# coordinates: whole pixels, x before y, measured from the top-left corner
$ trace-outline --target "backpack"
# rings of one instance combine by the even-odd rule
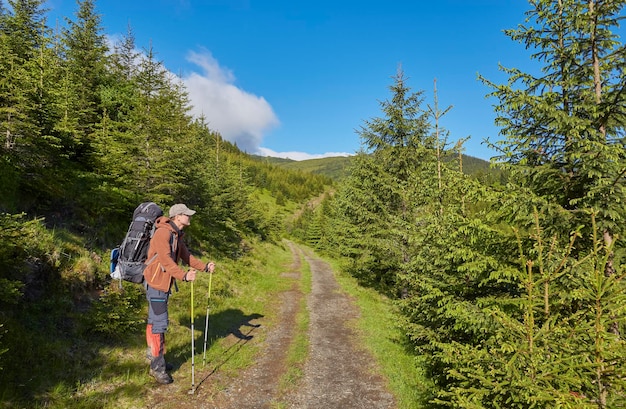
[[[143,272],[146,266],[147,255],[150,241],[156,229],[155,223],[157,218],[163,215],[163,211],[158,205],[153,202],[143,202],[135,210],[133,214],[133,218],[126,235],[119,247],[115,248],[111,251],[111,255],[110,274],[112,278],[121,280],[124,280],[135,283],[142,283],[144,279]]]

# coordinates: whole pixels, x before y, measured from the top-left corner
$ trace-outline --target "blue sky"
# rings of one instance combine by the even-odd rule
[[[440,121],[440,126],[448,130],[450,143],[469,137],[465,145],[465,154],[487,159],[495,154],[482,142],[486,138],[498,140],[498,129],[493,125],[495,100],[485,97],[491,90],[477,80],[478,73],[497,83],[504,83],[507,79],[498,69],[498,64],[525,69],[531,65],[528,51],[503,35],[503,30],[523,23],[528,4],[525,0],[453,0],[359,1],[323,0],[309,1],[287,0],[101,0],[95,2],[105,32],[112,40],[125,34],[130,24],[139,49],[151,47],[167,69],[183,78],[191,97],[195,114],[204,113],[212,128],[247,152],[296,159],[352,154],[359,150],[361,141],[357,132],[365,121],[383,116],[379,103],[390,98],[389,87],[400,63],[413,91],[424,91],[424,107],[432,105],[435,78],[440,109],[454,106]],[[46,4],[50,26],[63,16],[73,17],[77,7],[75,0],[49,0]]]

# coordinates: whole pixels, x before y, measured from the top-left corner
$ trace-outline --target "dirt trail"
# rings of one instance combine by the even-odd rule
[[[310,318],[309,338],[310,342],[309,357],[305,367],[305,374],[300,387],[293,391],[286,399],[290,408],[302,408],[321,409],[340,408],[344,409],[355,408],[381,409],[395,407],[393,396],[386,390],[382,377],[376,374],[376,368],[370,355],[355,345],[356,336],[349,325],[350,321],[358,317],[358,310],[353,303],[341,290],[329,265],[321,260],[307,255],[305,259],[312,269],[312,290],[308,303]]]
[[[295,333],[295,320],[300,301],[303,295],[298,289],[296,281],[300,279],[301,260],[298,248],[290,243],[290,247],[293,255],[293,262],[289,271],[282,274],[285,278],[295,280],[290,290],[279,294],[280,304],[279,320],[273,327],[268,329],[264,345],[261,346],[262,354],[258,359],[255,365],[247,369],[238,377],[232,380],[227,388],[212,398],[211,406],[206,407],[225,409],[252,409],[271,408],[275,406],[279,380],[286,369],[285,364],[286,355]]]
[[[269,324],[261,318],[250,323],[260,325],[255,331],[266,331],[265,343],[259,347],[262,352],[253,366],[238,374],[236,378],[228,378],[217,370],[208,377],[197,390],[195,396],[178,400],[173,407],[181,408],[232,409],[276,409],[280,408],[303,409],[363,409],[391,409],[396,407],[393,396],[386,390],[385,384],[369,354],[357,346],[358,341],[350,325],[351,321],[358,318],[358,310],[350,298],[342,292],[329,265],[311,254],[306,254],[294,244],[289,242],[293,257],[293,264],[283,276],[294,281],[291,289],[279,295],[280,308],[277,323]],[[281,377],[286,371],[286,354],[295,335],[295,319],[303,295],[298,288],[301,254],[310,266],[312,275],[312,289],[306,301],[310,320],[308,333],[309,349],[303,376],[296,387],[287,392],[279,393],[278,387]],[[220,390],[213,390],[219,384],[228,386]],[[247,342],[258,342],[256,337]]]

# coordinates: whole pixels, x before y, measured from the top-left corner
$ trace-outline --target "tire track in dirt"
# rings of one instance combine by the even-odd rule
[[[211,407],[222,409],[258,409],[274,407],[276,397],[278,393],[278,385],[281,376],[286,370],[286,354],[294,337],[296,315],[303,295],[299,288],[298,283],[294,282],[290,290],[279,294],[280,309],[276,326],[270,329],[262,347],[262,353],[255,364],[246,370],[225,389],[214,397]],[[300,279],[301,260],[300,251],[295,245],[289,242],[289,246],[293,256],[293,261],[289,271],[282,274],[283,277],[296,280]]]
[[[312,275],[312,290],[307,301],[310,317],[309,338],[310,346],[309,355],[300,385],[286,397],[287,407],[301,409],[330,409],[334,408],[349,409],[353,408],[387,409],[396,408],[394,397],[387,391],[384,379],[379,375],[375,364],[371,355],[357,345],[359,341],[350,323],[359,317],[359,311],[351,299],[341,291],[330,266],[325,262],[311,255],[306,255],[305,259],[310,266]]]

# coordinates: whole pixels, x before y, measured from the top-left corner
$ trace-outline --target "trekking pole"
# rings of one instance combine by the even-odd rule
[[[209,313],[210,309],[211,289],[212,279],[213,273],[210,273],[209,281],[208,296],[206,315],[205,324],[204,342],[203,355],[203,368],[205,367],[206,363],[206,357],[207,341],[209,325]]]
[[[191,381],[192,385],[189,394],[195,394],[195,354],[194,331],[194,298],[193,281],[191,281],[191,316],[190,320],[191,324],[191,354],[192,352],[191,361],[191,376],[192,380]]]

